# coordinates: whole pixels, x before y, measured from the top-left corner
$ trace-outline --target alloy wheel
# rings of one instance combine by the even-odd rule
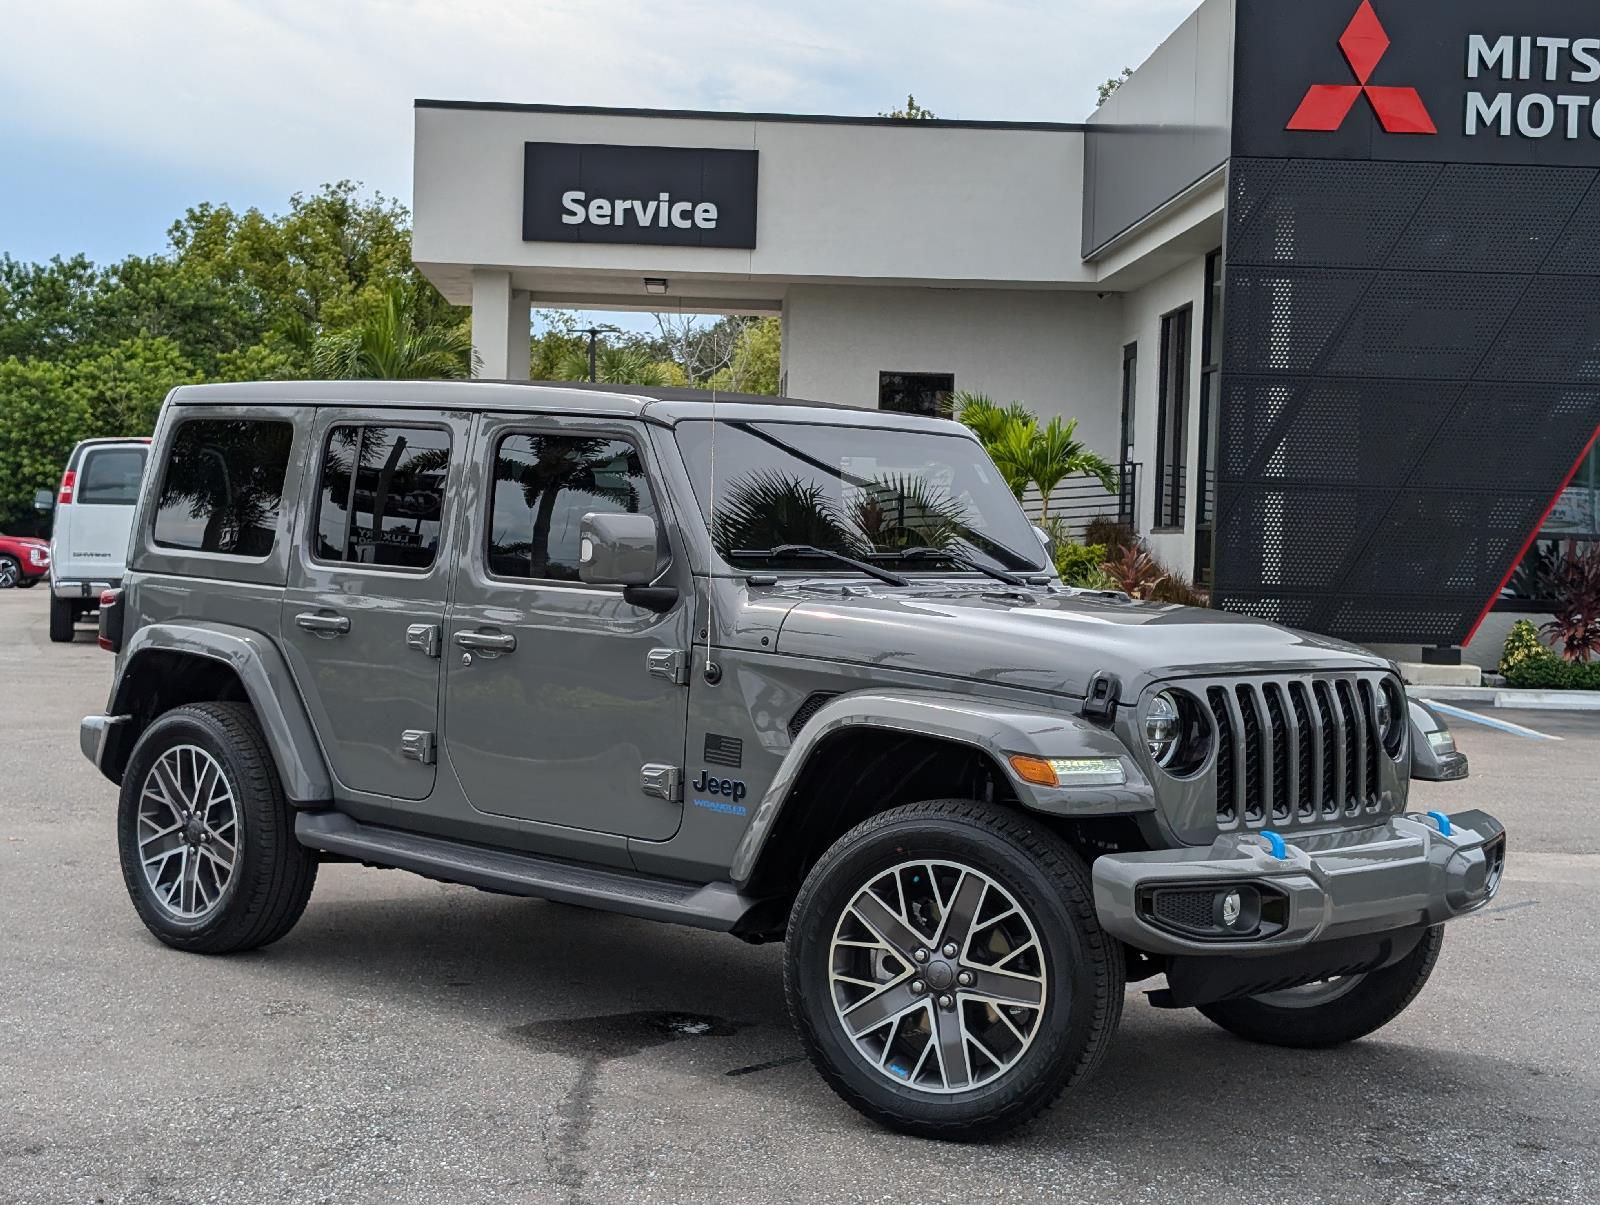
[[[233,790],[219,762],[204,749],[188,744],[166,749],[154,763],[142,784],[138,808],[138,854],[144,878],[157,905],[177,920],[192,921],[204,918],[217,907],[231,885],[238,856],[238,814]]]
[[[20,580],[20,565],[10,557],[0,557],[0,589],[7,589],[15,587]]]
[[[994,1082],[1020,1063],[1041,1027],[1046,999],[1046,959],[1034,922],[1012,894],[991,876],[956,861],[905,861],[877,875],[855,893],[836,924],[830,949],[830,986],[837,1019],[859,1055],[880,1074],[899,1085],[932,1094],[962,1093]]]

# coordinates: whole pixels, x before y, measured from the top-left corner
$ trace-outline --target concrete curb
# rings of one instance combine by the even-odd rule
[[[1479,687],[1428,685],[1408,686],[1408,693],[1415,698],[1453,703],[1475,703],[1495,708],[1561,711],[1600,711],[1600,691],[1514,689],[1501,687]]]

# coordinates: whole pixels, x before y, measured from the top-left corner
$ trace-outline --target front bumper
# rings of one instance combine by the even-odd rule
[[[1260,832],[1221,835],[1210,847],[1103,855],[1092,865],[1095,899],[1101,925],[1109,934],[1144,952],[1168,955],[1273,955],[1319,943],[1439,923],[1481,908],[1496,894],[1504,864],[1505,832],[1502,823],[1480,810],[1448,816],[1398,816],[1369,828],[1288,835],[1279,851]],[[1237,887],[1251,889],[1272,902],[1272,919],[1252,934],[1202,934],[1192,927],[1176,924],[1155,905],[1158,891],[1200,898]]]

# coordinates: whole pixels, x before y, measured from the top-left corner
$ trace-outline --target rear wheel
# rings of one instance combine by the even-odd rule
[[[1201,1014],[1238,1036],[1261,1043],[1288,1047],[1309,1048],[1335,1046],[1366,1036],[1392,1021],[1416,998],[1429,979],[1442,946],[1443,926],[1429,927],[1413,950],[1394,964],[1376,971],[1334,978],[1307,985],[1199,1006]]]
[[[71,642],[74,638],[76,624],[79,614],[78,605],[72,600],[52,597],[50,601],[49,636],[51,641],[59,643]]]
[[[119,808],[119,849],[126,886],[140,918],[157,938],[175,948],[205,953],[225,953],[264,946],[287,933],[302,913],[316,878],[317,855],[297,843],[274,763],[251,710],[239,703],[205,703],[171,710],[152,723],[136,745],[123,779]]]
[[[0,589],[9,589],[20,585],[23,579],[21,563],[15,558],[7,554],[0,554]]]
[[[971,801],[945,800],[899,807],[870,819],[841,837],[810,873],[794,905],[787,939],[785,979],[790,1008],[809,1056],[838,1095],[871,1119],[894,1129],[923,1136],[967,1140],[991,1137],[1023,1125],[1091,1071],[1101,1058],[1121,1014],[1123,964],[1096,921],[1087,870],[1069,846],[1029,818]]]

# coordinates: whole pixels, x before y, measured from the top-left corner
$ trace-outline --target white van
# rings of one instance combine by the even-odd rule
[[[121,585],[134,510],[149,453],[150,438],[102,438],[80,441],[70,455],[54,501],[50,579],[51,587],[50,640],[70,643],[77,620],[98,607],[101,592]]]

